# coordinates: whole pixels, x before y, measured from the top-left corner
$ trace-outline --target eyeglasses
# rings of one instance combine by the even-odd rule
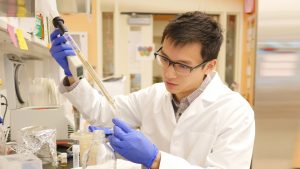
[[[189,66],[184,64],[172,61],[170,59],[163,55],[159,53],[161,51],[162,47],[161,47],[154,53],[155,59],[156,59],[158,64],[164,68],[168,68],[171,64],[172,65],[176,73],[182,75],[186,75],[190,73],[195,69],[200,67],[207,63],[210,60],[206,61],[205,61],[194,67]]]

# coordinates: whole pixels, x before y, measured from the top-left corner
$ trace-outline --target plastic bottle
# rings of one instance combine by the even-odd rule
[[[35,34],[38,38],[43,40],[44,38],[44,23],[43,23],[44,21],[42,13],[38,13],[36,16],[36,27],[35,25],[36,30]]]
[[[52,23],[50,21],[49,15],[50,15],[49,11],[50,5],[47,4],[49,3],[53,3],[53,0],[47,0],[43,1],[39,0],[40,1],[35,1],[35,26],[34,35],[45,42],[48,48],[49,46],[50,48],[50,24],[48,23]]]
[[[116,169],[116,159],[115,154],[111,147],[106,143],[108,143],[106,138],[104,132],[100,130],[98,130],[93,133],[93,139],[92,144],[90,148],[91,149],[86,151],[91,151],[88,153],[89,155],[87,163],[89,167],[91,165],[95,165],[100,169]]]
[[[80,147],[77,140],[76,140],[72,147],[73,157],[73,168],[75,168],[79,167],[79,159]]]

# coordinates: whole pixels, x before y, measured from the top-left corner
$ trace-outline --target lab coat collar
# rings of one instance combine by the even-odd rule
[[[224,85],[217,72],[212,72],[211,76],[212,78],[211,80],[202,93],[196,98],[182,115],[183,116],[179,119],[178,123],[180,123],[191,117],[197,113],[199,112],[197,111],[190,111],[191,108],[195,108],[196,105],[198,111],[199,110],[203,110],[207,105],[212,103],[222,96],[230,92],[230,89]],[[174,110],[171,102],[172,98],[172,94],[167,91],[166,90],[165,97],[166,95],[165,104],[165,111],[168,112],[169,117],[171,117],[171,120],[175,127],[176,123],[177,125],[176,119],[174,114]]]
[[[220,77],[217,72],[211,72],[214,74],[212,79],[203,92],[200,96],[203,100],[208,102],[212,102],[216,101],[219,97],[229,92],[230,90],[229,88],[225,86],[225,85],[220,78]]]
[[[212,72],[210,76],[212,78],[209,83],[204,90],[200,95],[197,99],[200,97],[202,98],[202,100],[209,102],[213,102],[222,95],[227,94],[230,89],[224,85],[223,81],[220,78],[220,77],[217,72]],[[171,102],[172,98],[172,94],[167,91],[165,93],[166,98]]]

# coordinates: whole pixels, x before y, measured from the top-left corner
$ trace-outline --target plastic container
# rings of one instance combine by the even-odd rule
[[[0,156],[0,169],[42,169],[42,161],[34,155],[32,154],[13,154],[15,155],[10,155]]]
[[[73,158],[73,168],[75,168],[79,167],[79,160],[80,162],[79,158],[80,148],[79,144],[75,143],[77,144],[75,144],[72,146]]]

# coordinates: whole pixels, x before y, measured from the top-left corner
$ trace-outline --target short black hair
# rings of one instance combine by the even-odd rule
[[[214,19],[210,16],[202,12],[198,11],[193,11],[195,12],[190,12],[184,13],[180,15],[175,19],[170,21],[164,30],[162,38],[161,43],[163,43],[165,39],[170,39],[175,46],[180,45],[185,45],[189,43],[200,43],[202,47],[201,53],[203,61],[208,61],[213,59],[217,59],[218,55],[223,39],[222,30],[220,24]]]

